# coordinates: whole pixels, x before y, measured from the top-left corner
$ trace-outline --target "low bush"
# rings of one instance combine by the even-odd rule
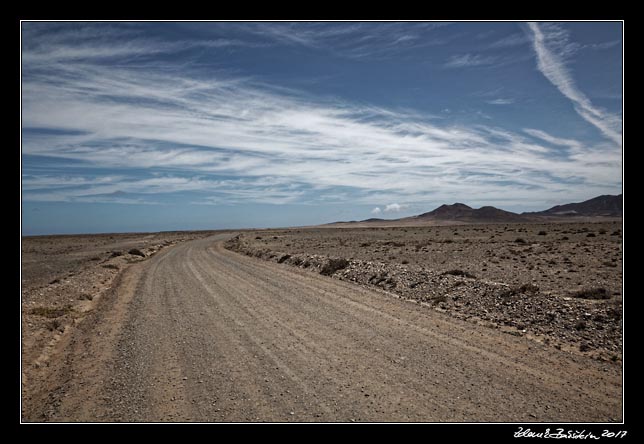
[[[331,258],[333,259],[328,259],[326,263],[321,267],[320,274],[324,275],[329,276],[337,271],[345,268],[349,265],[349,261],[343,258]]]
[[[575,298],[594,300],[603,300],[611,298],[610,292],[604,288],[591,288],[587,289],[583,289],[575,292],[571,295]]]
[[[471,278],[476,278],[476,276],[466,271],[458,269],[451,269],[441,274],[445,275],[449,275],[466,277]]]

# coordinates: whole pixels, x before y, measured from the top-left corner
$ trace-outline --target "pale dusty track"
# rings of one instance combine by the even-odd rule
[[[425,307],[324,276],[250,258],[223,249],[224,235],[180,244],[128,269],[115,291],[61,344],[59,359],[22,408],[25,420],[70,421],[345,421],[599,422],[621,420],[621,371],[618,366],[568,354],[499,331],[456,320]]]

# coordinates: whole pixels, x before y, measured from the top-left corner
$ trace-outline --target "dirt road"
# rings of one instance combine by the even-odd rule
[[[60,353],[23,401],[23,415],[26,420],[75,421],[476,421],[564,422],[621,420],[621,369],[616,365],[569,354],[491,329],[455,320],[419,305],[327,277],[250,258],[223,249],[222,242],[229,234],[183,243],[126,270],[117,287],[59,344]]]

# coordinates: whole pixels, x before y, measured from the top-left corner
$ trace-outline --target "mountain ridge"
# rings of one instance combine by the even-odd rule
[[[577,215],[586,216],[622,216],[623,208],[622,202],[624,195],[601,195],[582,202],[557,205],[540,212],[521,213],[525,215],[565,216],[573,216]]]
[[[335,222],[326,225],[341,224],[377,224],[397,222],[409,223],[414,222],[458,222],[473,223],[534,222],[564,218],[589,217],[622,217],[622,206],[623,194],[617,195],[601,195],[581,202],[556,205],[544,211],[516,213],[491,206],[485,206],[475,209],[463,203],[457,202],[453,204],[443,204],[433,210],[418,215],[395,219],[389,219],[371,218],[359,221],[341,222]]]

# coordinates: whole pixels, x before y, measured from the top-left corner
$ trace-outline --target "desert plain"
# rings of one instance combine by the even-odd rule
[[[285,229],[25,237],[22,242],[22,413],[24,421],[224,421],[316,422],[399,421],[435,422],[456,421],[620,421],[622,360],[622,225],[620,219],[590,222],[469,224],[341,227],[323,226]]]

